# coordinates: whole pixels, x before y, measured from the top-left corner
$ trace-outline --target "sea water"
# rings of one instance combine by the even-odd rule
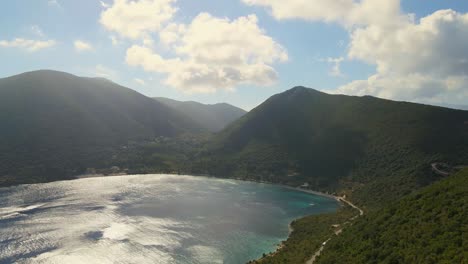
[[[0,263],[209,263],[244,263],[276,249],[279,243],[287,238],[289,232],[288,225],[292,220],[308,215],[335,211],[339,206],[335,200],[274,185],[203,177],[168,175],[135,175],[128,176],[91,178],[42,184],[24,185],[0,189]]]

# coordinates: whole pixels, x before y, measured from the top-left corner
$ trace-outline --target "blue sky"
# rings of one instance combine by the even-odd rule
[[[396,46],[384,46],[381,51],[371,52],[364,42],[369,41],[370,31],[376,24],[377,29],[397,39],[421,33],[425,38],[424,43],[419,43],[421,52],[426,50],[433,55],[452,48],[441,39],[456,33],[455,41],[461,42],[456,47],[467,46],[468,19],[464,16],[468,11],[468,2],[457,0],[374,0],[397,2],[400,10],[389,14],[398,20],[397,15],[415,14],[413,23],[402,19],[401,25],[391,27],[369,14],[369,20],[362,21],[352,18],[341,20],[338,14],[317,15],[311,10],[297,15],[293,12],[283,15],[275,15],[275,9],[284,10],[279,0],[180,0],[176,1],[164,0],[170,6],[178,10],[157,29],[143,29],[139,37],[129,37],[128,29],[113,27],[102,20],[103,13],[113,9],[117,4],[110,0],[103,0],[105,7],[99,0],[68,1],[64,0],[17,0],[3,2],[0,11],[0,56],[3,62],[0,66],[0,78],[28,71],[43,69],[53,69],[68,72],[82,76],[102,76],[149,96],[162,96],[182,100],[193,100],[205,103],[227,102],[247,109],[251,109],[272,95],[298,85],[310,87],[329,92],[361,95],[369,94],[392,99],[442,104],[461,104],[466,98],[467,71],[453,69],[467,66],[454,58],[468,58],[468,52],[456,49],[457,54],[446,54],[445,58],[409,57],[407,62],[401,53],[405,46],[411,47],[411,39]],[[255,14],[258,19],[249,21],[261,31],[252,30],[252,40],[240,48],[252,56],[243,61],[241,66],[226,65],[224,60],[211,61],[207,64],[197,61],[194,67],[174,74],[187,61],[198,60],[201,51],[183,38],[192,37],[190,41],[207,44],[206,40],[198,41],[198,34],[210,32],[210,25],[221,19],[226,27],[231,27],[237,19]],[[190,26],[202,12],[210,15],[205,20],[206,30],[193,31],[191,35],[183,32],[179,38],[182,44],[173,42],[165,46],[160,44],[159,33],[170,24]],[[185,82],[167,81],[172,74],[176,78],[188,73],[195,74],[204,67],[234,69],[236,77],[227,80],[211,80],[211,75],[203,76],[198,79],[188,78]],[[435,13],[444,9],[453,9],[455,20],[446,25],[438,27],[434,36],[427,37],[427,27],[418,20],[428,16],[435,21],[448,21]],[[146,55],[155,54],[164,58],[164,62],[139,62],[129,63],[127,52],[134,45],[144,49]],[[260,48],[248,50],[257,41],[256,37],[268,37],[266,44],[272,47],[269,54],[277,59],[270,61]],[[182,59],[182,64],[178,63],[164,70],[154,69],[161,65],[172,65],[172,59]],[[427,69],[427,61],[441,61],[442,67]],[[184,45],[192,48],[181,55],[176,48]],[[90,47],[80,49],[74,45],[78,39]],[[35,48],[39,41],[53,41],[43,47]],[[232,48],[229,35],[220,41]],[[416,34],[396,34],[406,29]],[[450,23],[456,24],[456,32],[451,32]],[[369,13],[358,5],[357,12]],[[147,37],[153,41],[149,44],[142,44]],[[317,7],[307,6],[306,1],[302,3],[304,9]],[[287,61],[282,57],[281,52],[287,53]],[[365,32],[357,38],[358,29]],[[340,58],[341,62],[337,65],[332,61]],[[122,5],[131,2],[120,0]],[[113,43],[111,37],[117,40],[118,44]],[[252,65],[252,60],[261,65]],[[251,76],[252,70],[259,71]],[[388,41],[387,37],[378,43]],[[390,58],[404,58],[398,61]],[[150,2],[159,0],[139,0]],[[111,16],[115,20],[120,16]],[[13,41],[19,38],[23,41]]]

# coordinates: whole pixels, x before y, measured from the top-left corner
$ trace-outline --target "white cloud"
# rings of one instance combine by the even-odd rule
[[[258,18],[254,15],[242,17],[231,20],[227,18],[217,18],[207,13],[202,13],[197,16],[188,24],[179,23],[173,20],[177,8],[173,5],[177,0],[115,0],[113,4],[103,10],[100,21],[105,28],[130,41],[133,45],[127,49],[126,60],[128,65],[142,68],[146,71],[161,74],[166,77],[164,81],[166,85],[188,92],[215,92],[220,89],[233,90],[236,86],[244,84],[269,85],[276,81],[277,74],[273,67],[274,63],[288,61],[287,51],[279,44],[265,33],[258,25]],[[111,39],[114,45],[118,45],[118,40],[114,35]]]
[[[159,36],[161,43],[168,46],[180,40],[179,38],[184,34],[186,30],[186,26],[182,24],[171,23],[168,25],[159,32]]]
[[[401,74],[419,72],[417,73],[436,75],[441,77],[453,74],[468,74],[468,51],[465,46],[468,41],[468,14],[461,14],[451,10],[441,10],[421,19],[419,23],[410,21],[399,27],[388,28],[376,26],[369,26],[365,28],[355,30],[351,35],[352,39],[349,54],[350,58],[358,59],[378,65],[378,72],[384,74]]]
[[[452,76],[441,78],[435,78],[431,76],[417,73],[413,74],[388,76],[377,74],[370,77],[366,80],[360,80],[354,81],[337,89],[335,93],[351,94],[356,95],[372,95],[384,98],[390,98],[400,100],[415,101],[435,103],[451,102],[454,103],[465,103],[468,95],[466,88],[468,85],[468,78],[464,76]]]
[[[115,36],[110,36],[111,41],[113,46],[116,46],[120,44],[120,43],[119,39]]]
[[[118,79],[118,75],[116,71],[103,65],[99,64],[100,65],[96,65],[95,69],[93,69],[94,74],[97,76],[109,79],[114,81]]]
[[[23,49],[29,52],[34,52],[55,46],[58,43],[54,40],[33,40],[20,38],[16,38],[16,39],[10,41],[4,40],[0,40],[0,47],[13,48],[18,48]]]
[[[271,65],[277,62],[283,62],[288,60],[288,55],[284,48],[267,35],[258,25],[258,18],[254,15],[240,17],[234,20],[216,18],[207,13],[201,13],[188,25],[167,26],[163,32],[162,42],[170,43],[177,57],[166,59],[148,47],[136,45],[127,50],[127,63],[132,66],[140,66],[146,71],[167,74],[166,84],[187,92],[214,92],[221,88],[231,90],[242,84],[269,85],[276,81],[278,75]],[[173,35],[167,37],[169,31]]]
[[[61,6],[59,1],[57,0],[48,0],[48,2],[47,2],[49,6],[59,7],[60,8]]]
[[[94,50],[93,46],[89,43],[81,40],[78,40],[74,41],[74,46],[75,50],[79,52],[90,51]]]
[[[101,7],[106,8],[110,7],[110,5],[103,1],[99,1],[101,6]]]
[[[376,23],[380,24],[385,23],[395,23],[394,19],[399,16],[400,4],[400,0],[364,0],[360,1],[354,0],[291,0],[287,1],[281,0],[241,0],[248,5],[264,6],[270,9],[272,14],[275,18],[280,20],[289,19],[301,19],[314,21],[337,22],[350,27],[354,25]]]
[[[112,5],[101,13],[100,23],[108,30],[118,33],[120,36],[132,39],[146,38],[148,34],[156,32],[162,28],[163,24],[172,19],[177,10],[172,4],[176,0],[141,0],[137,1],[119,0],[115,0]]]
[[[339,88],[338,92],[358,94],[370,94],[387,98],[443,103],[445,99],[455,100],[467,94],[468,84],[468,51],[465,46],[468,41],[468,14],[461,14],[451,10],[440,10],[416,22],[408,20],[403,26],[390,28],[371,26],[353,31],[349,54],[350,58],[364,61],[377,65],[377,73],[367,80],[357,81]],[[461,100],[467,100],[467,96]]]
[[[143,80],[139,78],[135,78],[134,81],[138,84],[142,86],[146,86],[146,82]]]
[[[335,92],[339,93],[363,95],[368,94],[386,98],[436,103],[461,102],[468,100],[468,50],[465,45],[468,41],[468,14],[462,14],[452,10],[440,10],[416,21],[414,14],[406,14],[401,11],[400,0],[294,0],[290,1],[270,0],[241,0],[250,5],[258,5],[268,7],[271,11],[273,16],[278,19],[301,19],[313,21],[321,21],[338,23],[347,29],[350,35],[347,58],[362,61],[376,66],[376,72],[366,80],[357,80],[338,88]]]
[[[344,58],[343,57],[339,57],[337,58],[327,58],[327,62],[333,65],[331,70],[330,73],[331,76],[339,77],[343,77],[344,75],[341,71],[341,64],[344,60]]]
[[[45,35],[42,30],[38,25],[32,25],[30,29],[33,34],[39,37],[44,37]]]

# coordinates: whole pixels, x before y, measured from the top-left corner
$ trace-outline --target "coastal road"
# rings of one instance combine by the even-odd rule
[[[318,251],[316,251],[314,255],[305,263],[308,264],[313,264],[315,261],[317,257],[319,257],[323,250],[327,242],[331,240],[331,238],[329,238],[329,239],[322,243],[322,244]]]
[[[432,169],[435,173],[440,175],[446,177],[455,172],[458,170],[462,170],[463,169],[468,168],[468,166],[465,165],[461,165],[455,166],[452,167],[445,163],[437,162],[436,163],[432,163],[431,166]],[[440,170],[440,166],[451,168],[451,171],[445,171],[441,169]]]
[[[450,173],[445,171],[440,170],[438,167],[439,165],[443,165],[447,166],[446,164],[440,163],[432,163],[431,166],[433,171],[438,174],[445,177],[450,175]]]
[[[353,221],[357,218],[365,214],[363,210],[344,198],[345,197],[335,197],[335,199],[339,201],[347,204],[353,208],[359,211],[359,215],[353,216],[353,217],[349,219],[349,221]],[[307,264],[313,264],[315,261],[320,255],[324,249],[327,243],[331,240],[333,236],[324,241],[320,247],[314,254],[306,263]],[[336,236],[340,235],[343,229],[343,227],[338,230],[334,232]]]
[[[337,197],[337,200],[347,204],[355,209],[359,211],[359,216],[360,216],[364,215],[364,211],[363,210],[352,203],[344,198],[345,197]],[[355,218],[354,216],[352,219]]]

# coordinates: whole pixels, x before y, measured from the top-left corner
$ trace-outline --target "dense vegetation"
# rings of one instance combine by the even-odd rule
[[[301,219],[296,220],[291,223],[292,232],[287,240],[283,242],[282,247],[277,251],[266,256],[259,260],[250,262],[250,263],[265,264],[282,264],[286,263],[293,264],[302,264],[309,260],[324,242],[336,232],[344,227],[341,223],[344,223],[357,214],[358,214],[356,210],[348,206],[342,208],[336,213],[332,213],[305,217]]]
[[[212,138],[200,133],[206,130],[184,113],[194,108],[189,104],[160,99],[164,104],[104,79],[80,78],[69,74],[47,71],[37,71],[0,80],[0,161],[0,185],[70,178],[74,175],[89,172],[88,168],[105,171],[112,167],[131,173],[166,172],[200,174],[266,181],[294,185],[310,184],[309,188],[346,194],[354,201],[368,209],[376,208],[440,178],[430,172],[430,162],[443,161],[453,164],[461,164],[468,159],[468,112],[410,103],[396,102],[370,97],[355,97],[325,94],[311,89],[297,87],[272,97]],[[225,110],[220,111],[219,116],[225,116]]]
[[[218,134],[200,160],[196,168],[198,172],[239,178],[271,181],[294,185],[299,185],[308,182],[313,189],[341,192],[349,195],[352,200],[369,209],[377,208],[432,182],[439,178],[430,173],[430,162],[443,161],[454,164],[462,164],[468,160],[468,112],[418,104],[392,101],[369,97],[355,97],[339,95],[330,95],[302,87],[298,87],[272,97],[264,103]]]
[[[197,102],[189,101],[184,102],[161,97],[157,97],[156,100],[170,107],[188,117],[208,132],[219,132],[227,126],[241,117],[246,114],[246,111],[237,107],[224,103],[220,103],[211,105],[203,104]]]
[[[206,121],[194,122],[205,110],[193,110],[191,102],[176,110],[177,101],[162,103],[104,79],[81,78],[68,74],[49,71],[39,71],[0,79],[0,186],[68,179],[83,173],[170,173],[209,174],[214,176],[266,181],[297,186],[307,182],[312,189],[345,194],[368,212],[336,239],[332,239],[320,261],[324,263],[455,263],[467,260],[467,224],[466,197],[468,173],[459,174],[432,186],[417,194],[411,194],[443,177],[431,172],[430,163],[445,162],[451,165],[466,164],[468,160],[468,112],[437,107],[365,97],[329,95],[310,89],[298,87],[274,96],[213,137],[205,131],[220,129],[219,117],[226,118],[226,106],[209,108],[220,113],[206,116]],[[294,231],[282,250],[262,259],[260,263],[299,263],[309,258],[332,231],[331,225],[344,222],[351,212],[344,210],[337,214],[309,217],[293,222]]]
[[[171,137],[188,132],[195,132],[201,129],[188,118],[166,106],[148,97],[104,79],[88,78],[80,78],[69,74],[51,71],[37,71],[6,78],[0,80],[0,185],[37,182],[68,178],[82,172],[88,167],[102,167],[116,151],[132,142],[138,142],[162,136]]]
[[[468,169],[462,172],[436,183],[385,208],[369,214],[355,222],[351,227],[346,229],[341,235],[328,243],[317,263],[452,263],[468,263]]]

